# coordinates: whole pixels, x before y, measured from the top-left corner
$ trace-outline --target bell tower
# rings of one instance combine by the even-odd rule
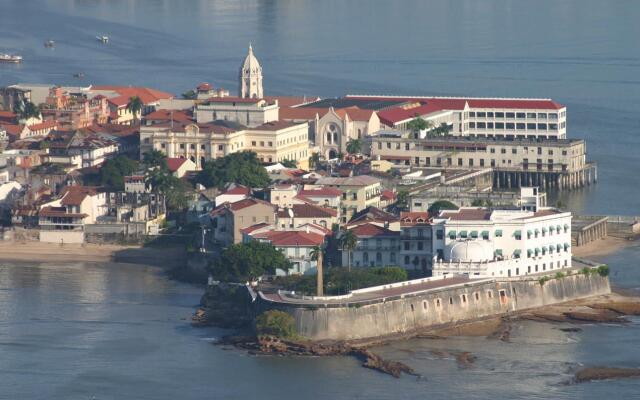
[[[239,97],[244,98],[263,98],[262,69],[258,61],[253,52],[252,47],[250,43],[248,53],[239,71]]]

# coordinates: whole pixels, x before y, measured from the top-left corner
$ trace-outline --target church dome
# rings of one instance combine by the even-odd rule
[[[244,74],[253,73],[257,73],[260,71],[261,67],[258,61],[253,52],[251,44],[249,46],[249,51],[243,63],[241,71]]]
[[[476,262],[492,260],[493,258],[493,252],[491,244],[485,241],[472,241],[455,242],[447,246],[445,250],[445,257],[449,257],[449,261],[455,262],[460,261],[471,261]]]

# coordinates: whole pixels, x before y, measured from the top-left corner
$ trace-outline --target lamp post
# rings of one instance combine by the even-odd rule
[[[206,253],[205,238],[206,232],[212,230],[209,228],[205,228],[204,226],[200,228],[202,229],[201,243],[201,247],[200,250],[202,253]]]

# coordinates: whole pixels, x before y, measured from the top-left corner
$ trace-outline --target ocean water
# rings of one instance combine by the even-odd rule
[[[568,106],[568,136],[588,139],[589,158],[599,163],[599,181],[596,185],[559,196],[577,213],[639,215],[640,83],[640,3],[632,0],[609,2],[594,0],[487,0],[327,1],[87,0],[0,0],[0,52],[20,53],[26,59],[22,65],[0,65],[0,85],[16,83],[103,84],[145,85],[180,94],[204,81],[236,91],[237,71],[250,41],[264,69],[266,94],[338,96],[349,93],[533,97],[550,97]],[[586,325],[580,333],[565,333],[552,324],[524,323],[515,326],[511,344],[480,338],[459,338],[440,341],[412,340],[377,350],[383,355],[406,362],[424,376],[395,379],[360,367],[354,358],[311,358],[254,357],[209,343],[225,333],[215,328],[193,329],[187,323],[203,289],[169,281],[155,268],[112,264],[28,264],[0,263],[0,399],[198,399],[295,398],[342,399],[425,398],[543,398],[566,399],[635,398],[640,392],[640,381],[629,380],[565,386],[571,369],[582,364],[640,367],[640,320],[624,326]],[[640,248],[637,244],[601,259],[611,266],[613,284],[640,291]],[[452,359],[438,359],[431,354],[432,349],[451,351],[471,350],[479,359],[471,368],[460,369]],[[108,46],[95,41],[95,35],[110,35]],[[44,40],[55,39],[56,49],[44,49]],[[86,75],[81,81],[72,77],[79,71]]]

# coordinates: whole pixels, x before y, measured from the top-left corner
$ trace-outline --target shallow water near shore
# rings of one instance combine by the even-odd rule
[[[398,342],[374,350],[384,358],[405,362],[424,378],[405,376],[398,379],[361,367],[356,359],[349,357],[308,358],[296,357],[256,357],[237,350],[213,345],[212,341],[227,333],[219,328],[191,328],[190,317],[202,294],[202,288],[167,280],[160,268],[139,265],[104,263],[61,263],[45,264],[0,262],[0,398],[52,399],[114,399],[131,398],[154,399],[196,399],[297,398],[302,394],[313,399],[371,399],[428,397],[434,399],[462,398],[483,399],[487,398],[506,399],[519,398],[600,399],[607,395],[630,399],[640,391],[640,380],[607,381],[565,386],[572,376],[572,370],[583,364],[636,368],[640,362],[640,317],[625,325],[579,325],[581,332],[564,332],[559,329],[571,325],[528,322],[514,323],[509,343],[479,337],[438,340],[418,339]],[[633,288],[640,280],[640,269],[623,261],[640,254],[640,246],[633,246],[602,259],[612,267],[612,281],[622,287]],[[468,350],[478,358],[465,368],[456,364],[455,353]]]
[[[592,187],[559,196],[575,212],[630,215],[640,214],[640,179],[637,174],[640,91],[639,2],[587,0],[495,1],[283,1],[135,0],[101,1],[55,0],[0,0],[0,52],[18,52],[26,58],[23,65],[0,65],[0,86],[19,82],[145,85],[180,94],[203,80],[235,91],[237,69],[250,40],[264,68],[266,94],[339,96],[345,93],[372,93],[531,97],[551,97],[568,106],[568,136],[587,138],[590,158],[598,161],[600,182]],[[452,338],[445,340],[410,340],[375,350],[387,358],[405,362],[425,377],[397,379],[359,367],[358,361],[350,357],[308,358],[256,357],[210,344],[226,332],[213,328],[192,328],[188,321],[203,289],[166,280],[160,269],[138,265],[75,263],[27,264],[0,262],[0,399],[232,399],[263,398],[362,399],[537,398],[574,399],[635,398],[640,392],[640,380],[620,380],[566,386],[570,369],[580,364],[640,367],[640,327],[637,317],[629,325],[580,325],[582,332],[567,333],[557,329],[565,325],[527,322],[515,324],[509,343],[481,338]],[[612,284],[640,292],[640,245],[636,243],[616,253],[596,258],[611,265]],[[460,369],[453,357],[437,358],[431,350],[470,351],[479,357],[471,367]],[[106,47],[94,40],[96,34],[110,34],[112,41]],[[42,44],[48,38],[56,40],[56,49],[45,49]],[[71,76],[78,72],[86,73],[82,81]]]

